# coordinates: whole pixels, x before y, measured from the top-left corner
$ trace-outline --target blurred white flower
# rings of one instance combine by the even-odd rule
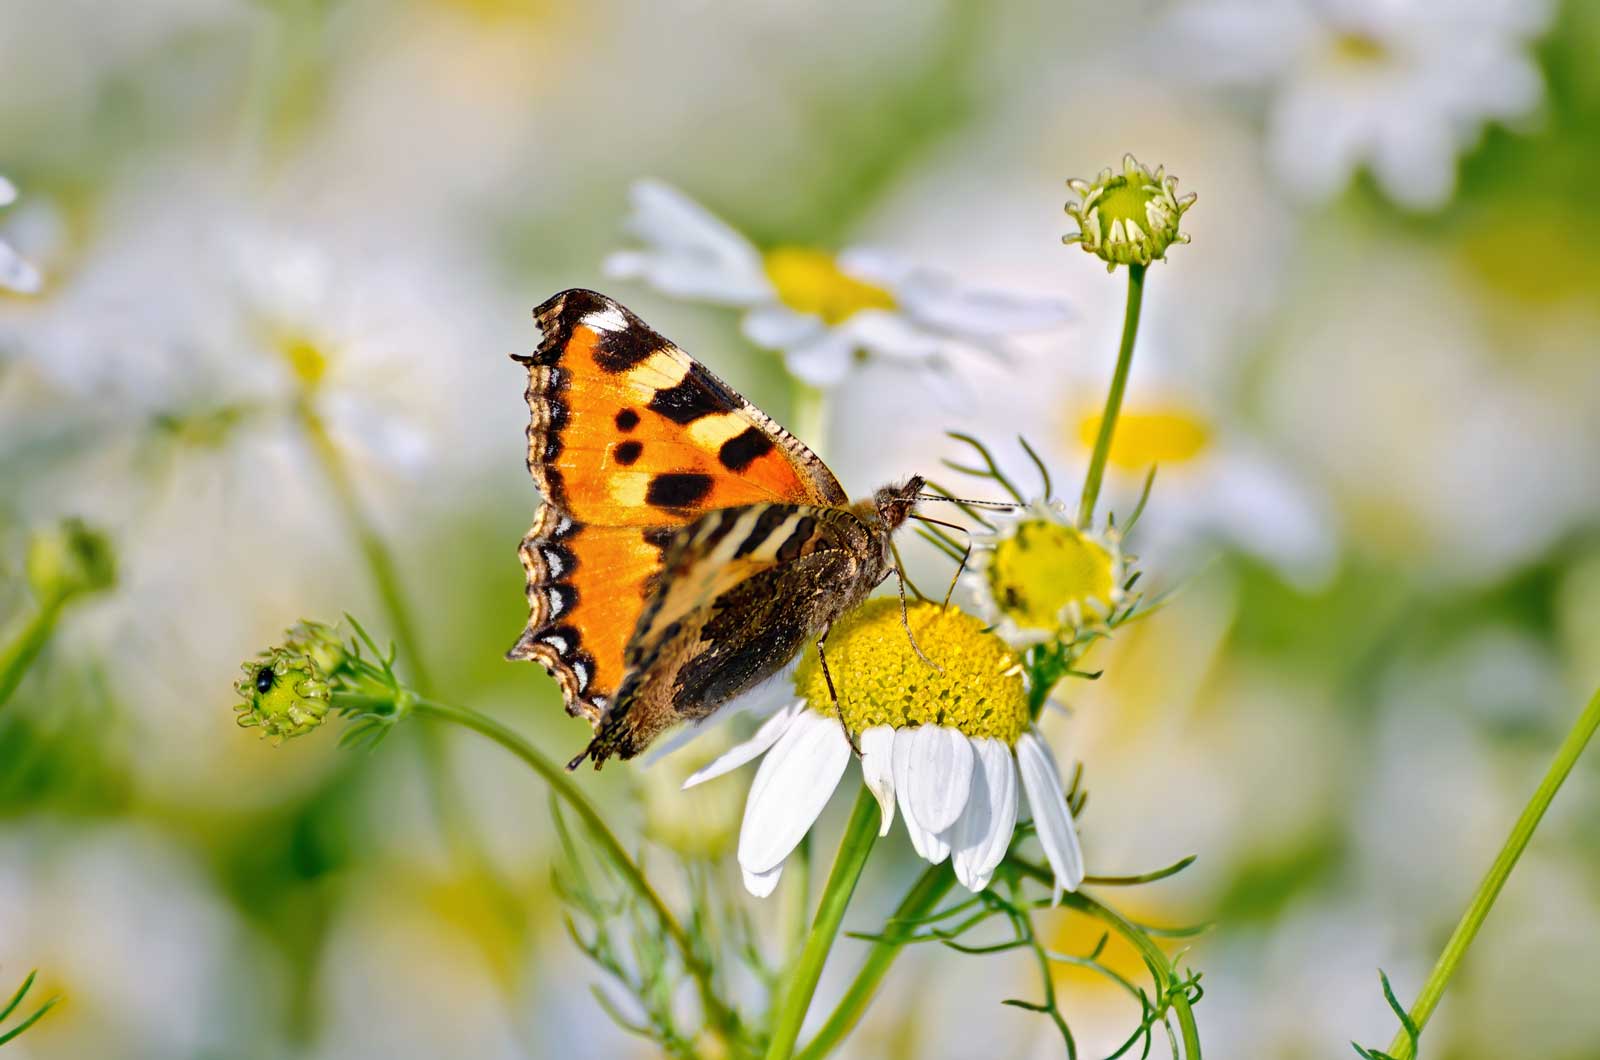
[[[655,181],[638,181],[631,190],[633,210],[626,225],[644,248],[617,252],[607,258],[604,269],[611,277],[640,279],[669,296],[741,308],[743,334],[759,346],[780,351],[792,376],[814,387],[832,387],[845,380],[856,360],[870,358],[946,371],[961,351],[981,350],[1002,358],[1010,356],[1007,340],[1016,334],[1058,327],[1068,319],[1067,305],[1057,299],[971,287],[948,275],[914,266],[879,251],[857,248],[835,255],[814,248],[780,247],[763,252],[735,230],[673,188]]]
[[[1025,793],[1057,890],[1075,890],[1084,878],[1083,859],[1060,771],[1046,742],[1029,721],[1020,665],[1003,643],[972,616],[926,603],[912,608],[906,617],[920,647],[945,667],[932,673],[905,636],[898,600],[879,598],[836,623],[828,639],[829,668],[836,682],[854,691],[836,715],[814,655],[803,661],[794,682],[802,697],[771,716],[754,735],[687,778],[686,789],[763,758],[747,798],[737,857],[749,892],[764,897],[774,891],[787,858],[818,819],[853,759],[845,724],[858,736],[862,780],[881,806],[881,836],[890,831],[897,805],[916,854],[935,865],[950,857],[957,879],[972,892],[984,890],[1006,853],[1019,816],[1018,786]],[[922,678],[917,702],[907,702],[908,674]]]
[[[229,910],[198,869],[162,838],[143,830],[98,828],[72,833],[37,827],[11,831],[0,845],[0,958],[9,990],[29,968],[38,968],[37,1002],[59,992],[66,1001],[13,1046],[19,1058],[96,1057],[160,1058],[197,1055],[226,1048],[230,1037],[256,1022],[251,1013],[269,1011],[267,1005],[234,1003],[245,991],[262,1001],[272,998],[271,964],[264,964]],[[234,973],[251,968],[248,984]]]
[[[1116,427],[1106,469],[1106,494],[1121,522],[1130,515],[1147,474],[1157,468],[1151,498],[1129,542],[1141,557],[1169,568],[1190,567],[1203,547],[1221,540],[1273,566],[1281,576],[1303,587],[1316,587],[1333,574],[1339,538],[1330,504],[1286,461],[1275,454],[1270,441],[1249,431],[1240,417],[1221,415],[1212,397],[1196,382],[1140,349]],[[1066,391],[1070,396],[1053,426],[1070,468],[1088,463],[1103,411],[1102,380],[1077,373]]]
[[[25,294],[37,293],[42,285],[42,278],[37,268],[25,260],[4,240],[0,238],[0,289]],[[16,202],[17,194],[15,186],[3,176],[0,176],[0,209]]]
[[[1174,27],[1197,77],[1217,83],[1265,88],[1271,95],[1267,113],[1268,150],[1272,164],[1295,191],[1316,200],[1342,192],[1358,169],[1367,165],[1387,195],[1408,208],[1427,209],[1441,207],[1454,193],[1457,157],[1475,145],[1486,122],[1508,122],[1529,115],[1540,103],[1544,84],[1528,45],[1548,24],[1553,6],[1545,0],[1279,0],[1267,3],[1244,0],[1202,0],[1177,14]]]

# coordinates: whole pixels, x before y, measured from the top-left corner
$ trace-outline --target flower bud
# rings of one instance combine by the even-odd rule
[[[344,661],[342,647],[334,656],[325,641],[326,627],[303,623],[290,630],[287,644],[267,650],[256,660],[243,663],[244,676],[234,686],[244,701],[234,707],[240,727],[259,727],[263,738],[270,737],[277,741],[306,734],[320,726],[326,718],[330,703],[329,670],[323,668],[322,662],[333,660],[335,669]]]
[[[1120,175],[1107,168],[1091,183],[1075,179],[1066,182],[1081,197],[1079,202],[1066,204],[1065,211],[1078,222],[1080,231],[1063,236],[1063,243],[1078,243],[1084,251],[1101,257],[1112,271],[1117,264],[1142,265],[1165,258],[1166,249],[1174,243],[1189,243],[1189,237],[1179,231],[1180,219],[1197,198],[1193,192],[1180,198],[1175,195],[1176,178],[1167,176],[1162,166],[1153,173],[1126,154]]]
[[[27,577],[31,590],[41,602],[62,602],[77,595],[102,591],[112,587],[116,580],[116,561],[109,539],[77,518],[69,518],[50,529],[36,532],[29,540],[25,564]]]

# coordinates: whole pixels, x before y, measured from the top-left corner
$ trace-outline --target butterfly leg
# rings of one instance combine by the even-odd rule
[[[928,656],[923,650],[918,642],[909,625],[907,600],[905,590],[905,578],[897,564],[894,569],[897,580],[902,625],[915,652],[925,663],[939,673],[944,673],[943,668]]]
[[[819,658],[820,667],[833,705],[850,748],[858,759],[862,756],[861,749],[844,718],[830,670],[827,663],[824,645],[829,630],[824,630],[815,643]]]

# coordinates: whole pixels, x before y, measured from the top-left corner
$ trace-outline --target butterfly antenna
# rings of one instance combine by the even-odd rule
[[[926,664],[937,672],[943,673],[944,669],[927,655],[918,642],[909,624],[907,599],[905,590],[906,580],[902,569],[903,564],[896,545],[891,541],[890,546],[895,562],[893,570],[896,575],[902,625],[915,652]],[[917,596],[922,596],[919,590]]]
[[[915,498],[919,502],[944,502],[988,510],[999,511],[1016,511],[1026,506],[1016,502],[1004,502],[968,499],[933,493],[918,493]]]
[[[973,547],[971,533],[965,527],[952,523],[943,521],[920,515],[913,514],[909,517],[925,523],[929,523],[961,532],[966,538],[964,549],[943,601],[943,606],[948,607],[955,588],[970,558]]]

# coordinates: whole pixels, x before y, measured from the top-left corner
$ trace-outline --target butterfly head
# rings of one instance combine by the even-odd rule
[[[872,503],[876,515],[884,530],[890,532],[902,525],[911,514],[926,483],[922,476],[913,476],[903,483],[884,486],[875,492]]]

